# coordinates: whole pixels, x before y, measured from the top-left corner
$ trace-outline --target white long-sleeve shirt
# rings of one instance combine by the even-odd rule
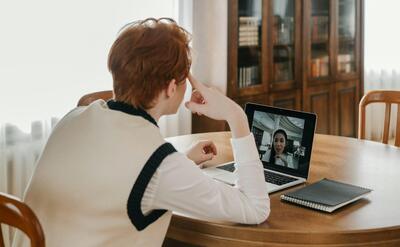
[[[258,155],[253,135],[251,134],[245,137],[231,140],[238,178],[237,182],[237,186],[233,187],[215,180],[204,174],[198,166],[184,154],[176,152],[166,157],[157,170],[150,182],[145,192],[142,202],[142,209],[144,213],[148,212],[153,209],[166,209],[202,219],[211,219],[228,221],[249,224],[258,224],[264,221],[268,217],[270,210],[270,201],[265,183],[262,165]]]
[[[125,104],[99,100],[86,107],[75,109],[62,119],[53,131],[39,160],[35,171],[25,195],[25,201],[33,210],[39,219],[45,232],[47,246],[67,247],[72,246],[110,246],[153,246],[158,247],[162,245],[173,211],[204,219],[219,220],[251,224],[263,222],[269,214],[269,200],[265,185],[262,167],[252,135],[232,140],[234,156],[237,167],[238,180],[235,188],[209,178],[190,160],[184,154],[176,152],[172,145],[165,142],[154,120],[146,112],[136,110]],[[15,246],[24,246],[22,242],[15,240]],[[143,210],[151,215],[142,215]],[[110,109],[109,104],[115,108]]]

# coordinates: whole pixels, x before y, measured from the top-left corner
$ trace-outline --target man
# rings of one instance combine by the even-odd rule
[[[65,116],[55,128],[41,156],[25,197],[26,203],[32,207],[42,224],[48,246],[161,246],[173,211],[205,219],[223,220],[248,224],[262,223],[268,216],[270,203],[265,185],[262,165],[259,159],[253,135],[249,131],[246,115],[238,105],[217,91],[198,82],[189,74],[190,64],[189,34],[170,19],[155,19],[151,18],[126,25],[110,50],[108,65],[113,77],[114,99],[107,102],[98,100],[86,107],[78,107]],[[228,122],[232,132],[232,142],[238,177],[237,186],[233,187],[218,182],[204,175],[197,165],[212,158],[217,152],[215,145],[208,141],[197,144],[185,154],[177,152],[171,144],[165,142],[158,129],[157,122],[161,116],[175,114],[183,100],[187,77],[195,90],[190,101],[185,104],[192,112]]]

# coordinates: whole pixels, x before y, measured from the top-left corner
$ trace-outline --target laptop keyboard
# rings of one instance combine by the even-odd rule
[[[224,170],[231,172],[234,172],[235,169],[234,164],[235,163],[231,163],[221,166],[216,167],[216,168]]]
[[[296,178],[289,177],[275,173],[264,170],[265,180],[266,182],[278,185],[282,185],[297,180]]]
[[[278,185],[281,185],[292,182],[298,179],[290,177],[289,177],[265,170],[264,169],[265,180],[266,182]],[[230,163],[225,165],[216,167],[216,168],[228,171],[229,172],[234,172],[235,169],[234,164],[235,163]]]

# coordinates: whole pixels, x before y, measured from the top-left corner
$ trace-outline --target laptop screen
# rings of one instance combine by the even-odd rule
[[[246,104],[246,112],[249,119],[249,124],[255,139],[260,159],[262,160],[264,167],[270,169],[290,174],[296,176],[307,178],[308,174],[313,139],[315,127],[315,114],[283,109],[253,104]]]

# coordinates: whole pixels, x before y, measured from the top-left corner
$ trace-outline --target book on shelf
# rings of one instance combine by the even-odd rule
[[[259,45],[259,19],[258,17],[246,16],[243,16],[239,17],[239,26],[238,45],[241,46],[255,46]]]
[[[239,46],[241,47],[250,46],[258,46],[259,44],[257,40],[253,40],[255,41],[245,41],[239,42]]]
[[[339,73],[349,73],[352,71],[354,59],[352,54],[339,54],[337,58],[338,65],[338,69]]]
[[[241,39],[239,40],[239,44],[240,48],[242,46],[257,46],[259,45],[258,38],[250,38],[248,39]]]
[[[311,60],[311,69],[310,73],[311,77],[321,77],[328,76],[329,74],[329,56],[325,55],[327,56],[322,56],[318,58],[315,58]]]
[[[256,32],[252,33],[248,33],[239,35],[239,40],[258,40],[258,33]]]
[[[258,37],[258,31],[240,31],[239,34],[239,38],[246,37]]]
[[[281,195],[281,200],[289,202],[303,206],[327,212],[332,212],[339,208],[356,201],[360,199],[365,196],[373,190],[361,187],[324,178],[317,182],[306,186],[297,190]]]
[[[259,71],[258,66],[247,66],[245,67],[239,67],[238,84],[239,88],[244,88],[249,86],[254,85],[257,83],[259,76]]]
[[[247,25],[242,25],[240,26],[239,27],[239,31],[242,32],[258,32],[258,26],[256,25],[251,26]]]
[[[259,17],[255,16],[240,16],[239,18],[239,22],[242,23],[247,23],[245,24],[252,23],[257,23],[259,21]]]
[[[311,34],[311,39],[314,41],[320,41],[318,42],[324,41],[328,41],[329,35],[329,16],[312,16],[311,23],[311,29],[312,27]]]

